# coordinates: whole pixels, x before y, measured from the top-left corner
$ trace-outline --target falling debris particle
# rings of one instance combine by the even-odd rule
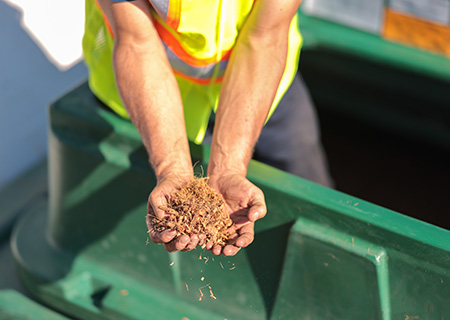
[[[128,296],[129,294],[128,290],[124,289],[123,289],[119,291],[122,296]]]
[[[357,202],[353,205],[356,206],[360,203]]]
[[[170,266],[173,266],[174,265],[174,261],[170,263]]]
[[[148,236],[145,243],[146,247],[150,242],[150,240]]]
[[[339,260],[336,256],[331,253],[326,253],[334,260],[339,261]]]
[[[214,295],[212,291],[212,289],[209,285],[208,287],[210,292],[210,297],[215,300],[217,299]]]
[[[219,262],[220,265],[223,270],[224,268],[221,262]]]
[[[189,290],[189,288],[187,283],[185,283],[186,289],[188,292]]]
[[[329,264],[325,262],[324,264],[327,268],[328,265]]]
[[[203,291],[202,293],[201,289],[199,289],[200,294],[199,301],[202,301],[203,295]]]
[[[352,247],[354,247],[354,237],[352,237]]]
[[[209,261],[209,257],[205,257],[202,259],[205,259],[205,264]]]
[[[202,260],[202,255],[201,253],[198,259],[201,260]]]
[[[201,277],[201,281],[204,281],[205,278],[203,277]]]
[[[212,257],[212,261],[214,262],[214,257]]]
[[[233,266],[228,270],[233,270],[237,267],[236,266],[233,262]]]

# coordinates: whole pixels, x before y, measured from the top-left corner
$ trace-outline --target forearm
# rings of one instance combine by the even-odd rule
[[[288,28],[272,34],[266,32],[264,36],[250,35],[244,31],[240,37],[231,57],[222,88],[216,119],[210,158],[209,174],[229,172],[245,175],[248,164],[252,156],[253,149],[266,119],[274,98],[286,64],[288,41]]]
[[[171,173],[189,173],[192,169],[181,99],[176,81],[168,64],[157,45],[152,46],[118,42],[115,47],[114,58],[114,63],[117,85],[123,101],[132,121],[138,130],[149,155],[150,162],[158,178]]]
[[[169,174],[179,174],[184,175],[192,173],[192,169],[185,127],[183,109],[179,90],[165,53],[163,46],[152,21],[150,3],[146,0],[137,0],[130,2],[113,2],[109,0],[97,0],[111,25],[114,36],[114,45],[113,62],[117,86],[123,102],[130,116],[131,120],[138,130],[149,155],[150,162],[159,180]]]

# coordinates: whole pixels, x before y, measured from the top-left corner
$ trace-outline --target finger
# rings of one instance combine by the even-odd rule
[[[159,232],[159,237],[162,243],[167,243],[173,240],[175,237],[177,233],[176,231],[169,229],[164,231],[160,233]]]
[[[199,241],[199,237],[198,236],[194,234],[195,235],[191,235],[190,240],[188,244],[183,251],[190,251],[194,249],[197,245]]]
[[[266,215],[267,211],[266,205],[264,199],[263,199],[260,201],[254,202],[250,208],[248,214],[248,219],[253,222],[264,217]]]
[[[222,249],[222,253],[226,256],[233,256],[239,252],[240,248],[233,245],[227,245]]]
[[[153,231],[152,216],[149,212],[146,216],[146,222],[147,228],[149,231],[150,233],[151,228]]]
[[[201,234],[197,237],[199,237],[199,240],[198,245],[202,245],[205,244],[206,240],[206,235],[202,233],[203,234]]]
[[[215,255],[217,255],[217,256],[221,254],[222,250],[222,247],[220,245],[216,245],[212,248],[211,252]]]
[[[161,233],[154,230],[153,227],[150,227],[149,230],[149,234],[150,238],[154,243],[158,244],[163,243],[167,243],[173,240],[177,233],[176,231],[172,230],[166,230],[162,232]]]
[[[254,224],[250,224],[243,226],[239,231],[239,236],[236,240],[235,245],[238,247],[247,247],[254,239]]]
[[[165,243],[164,246],[167,251],[172,252],[180,251],[184,249],[189,242],[190,240],[189,236],[185,235],[183,235],[179,237],[175,239],[174,239],[168,243]]]
[[[171,213],[165,211],[160,208],[162,207],[166,207],[167,205],[167,199],[161,194],[153,191],[150,195],[149,195],[147,208],[148,214],[153,215],[159,219],[163,219],[165,217]]]
[[[211,250],[214,244],[212,241],[208,241],[206,244],[206,248],[207,250]]]
[[[242,227],[242,226],[253,222],[248,219],[248,214],[247,212],[245,216],[241,216],[235,215],[232,217],[233,223],[232,229],[233,228],[238,229]]]
[[[152,220],[152,216],[151,214],[147,214],[146,218],[146,222],[150,238],[153,242],[157,244],[170,242],[176,235],[176,231],[172,230],[166,230],[162,232],[161,233],[156,231],[153,227]]]
[[[232,244],[234,245],[236,241],[239,236],[236,230],[234,231],[232,232],[234,233],[229,234],[227,242],[227,244]]]

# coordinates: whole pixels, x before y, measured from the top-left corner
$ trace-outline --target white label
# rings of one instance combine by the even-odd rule
[[[323,18],[362,30],[378,34],[381,28],[384,0],[304,0],[302,6],[302,11],[306,14]]]
[[[450,24],[450,0],[391,0],[389,6],[391,8],[397,11],[403,12],[411,15],[423,18],[427,20],[444,24]]]

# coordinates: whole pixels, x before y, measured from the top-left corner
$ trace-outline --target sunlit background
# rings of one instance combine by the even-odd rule
[[[47,147],[47,110],[49,103],[86,78],[87,72],[82,61],[81,43],[84,23],[84,1],[69,1],[47,0],[42,1],[26,0],[0,0],[0,166],[0,189],[33,165],[46,157]]]

